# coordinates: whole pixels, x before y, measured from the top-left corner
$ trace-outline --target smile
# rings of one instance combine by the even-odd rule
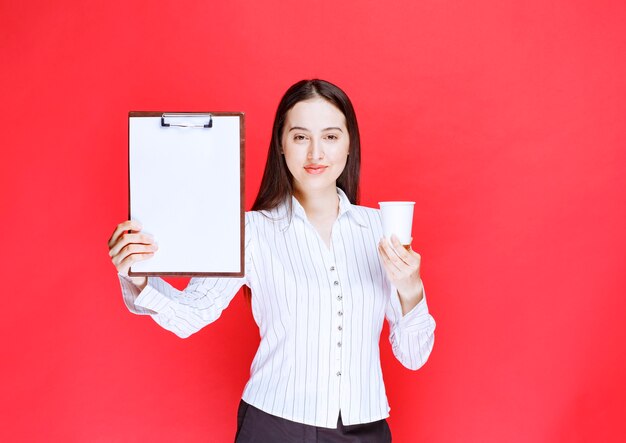
[[[322,173],[326,170],[327,166],[319,165],[314,165],[310,166],[305,166],[304,168],[306,172],[313,175],[317,175]]]

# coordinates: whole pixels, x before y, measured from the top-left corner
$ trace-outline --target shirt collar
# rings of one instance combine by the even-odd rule
[[[342,189],[336,187],[339,200],[339,208],[338,219],[344,216],[352,220],[361,226],[367,226],[362,215],[350,201]],[[285,230],[289,225],[291,221],[289,210],[288,200],[287,200],[275,209],[276,213],[276,219],[279,224],[281,230]],[[306,214],[304,209],[297,199],[293,196],[291,196],[292,216],[307,220]]]

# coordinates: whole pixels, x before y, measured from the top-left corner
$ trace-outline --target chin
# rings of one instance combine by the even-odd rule
[[[336,180],[317,180],[321,177],[304,177],[304,180],[296,180],[296,188],[302,192],[319,191],[329,188],[335,189],[336,185]]]

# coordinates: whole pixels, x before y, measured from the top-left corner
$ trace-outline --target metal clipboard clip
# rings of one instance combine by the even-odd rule
[[[212,114],[194,113],[163,113],[161,117],[161,127],[166,127],[198,128],[213,128]],[[181,119],[181,117],[188,120],[169,122],[165,120],[170,119]]]

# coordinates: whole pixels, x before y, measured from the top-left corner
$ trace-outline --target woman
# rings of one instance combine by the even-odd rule
[[[118,271],[125,303],[132,313],[151,315],[158,324],[184,338],[217,319],[243,284],[251,301],[253,314],[262,336],[239,407],[236,442],[347,441],[389,442],[392,438],[386,421],[389,409],[381,372],[378,343],[385,316],[390,324],[390,339],[395,357],[405,366],[415,371],[425,363],[433,347],[435,323],[428,311],[420,275],[420,255],[402,247],[395,236],[389,241],[383,238],[379,210],[357,206],[360,159],[360,138],[355,114],[349,98],[336,86],[323,80],[298,81],[285,94],[277,109],[263,180],[252,211],[246,213],[245,234],[245,278],[193,278],[184,291],[178,291],[159,278],[127,277],[131,264],[151,257],[157,249],[153,239],[141,233],[141,228],[134,220],[120,223],[109,241],[111,258]]]

